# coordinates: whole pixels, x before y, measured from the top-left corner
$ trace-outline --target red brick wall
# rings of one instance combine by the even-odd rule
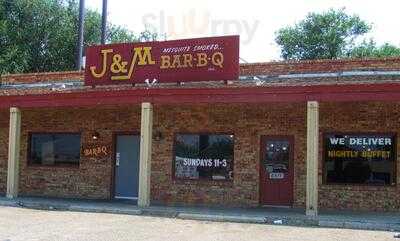
[[[24,195],[56,197],[71,197],[105,199],[110,197],[112,170],[112,163],[113,133],[116,131],[136,131],[140,130],[140,106],[124,106],[126,107],[92,108],[46,109],[22,109],[22,128],[21,151],[20,176],[20,193]],[[81,144],[83,147],[96,146],[107,146],[110,151],[108,156],[101,158],[90,158],[82,157],[80,163],[79,167],[61,167],[27,166],[27,157],[28,132],[47,132],[45,131],[62,132],[81,132]],[[99,140],[93,141],[91,137],[93,131],[97,131],[100,135]]]
[[[240,64],[240,75],[275,75],[301,73],[332,72],[364,70],[400,70],[400,57],[393,57],[391,58],[367,59],[353,59],[331,60],[315,60],[293,61],[284,61],[268,62],[244,64]],[[27,83],[78,80],[84,80],[84,73],[81,71],[66,71],[64,72],[32,73],[5,75],[0,77],[0,82],[7,83]]]
[[[283,61],[260,63],[242,64],[240,70],[240,75],[280,75],[284,74],[307,73],[335,72],[350,71],[382,70],[380,71],[389,70],[400,70],[400,57],[395,57],[393,58],[365,59],[353,59],[331,60],[315,60],[293,61]]]
[[[302,147],[305,143],[305,104],[243,105],[237,105],[155,106],[154,113],[154,131],[160,131],[164,137],[159,141],[153,139],[152,186],[152,201],[173,204],[181,203],[194,204],[245,206],[258,206],[259,192],[258,182],[259,176],[259,152],[261,135],[295,135],[295,174],[297,178],[294,189],[295,205],[300,206],[304,204],[305,198],[304,193],[305,179],[304,152]],[[102,160],[82,158],[79,167],[74,168],[56,167],[36,167],[27,165],[28,132],[54,131],[63,132],[82,132],[82,146],[99,145],[107,145],[110,149],[113,145],[112,132],[117,131],[140,131],[140,107],[110,107],[104,108],[22,109],[22,130],[20,176],[20,194],[27,195],[57,197],[109,198],[111,181],[112,165],[112,154]],[[234,179],[233,183],[185,181],[172,181],[172,159],[173,135],[177,132],[200,132],[231,132],[235,134],[235,142]],[[93,130],[99,131],[101,137],[99,141],[95,142],[90,137]],[[7,159],[7,148],[3,147],[0,151],[0,156],[4,156],[4,164]],[[8,120],[9,115],[6,110],[2,116],[2,120]],[[6,127],[2,134],[8,136],[8,121]],[[6,167],[0,169],[6,178]],[[6,179],[0,183],[5,186]]]
[[[8,142],[9,136],[8,138],[9,130],[9,110],[0,109],[0,114],[0,194],[4,194],[6,192],[7,186],[6,188],[7,178],[7,172],[8,152]]]
[[[322,142],[322,133],[327,132],[396,132],[399,138],[400,120],[400,103],[386,102],[353,102],[351,103],[320,103],[320,143]],[[376,186],[338,185],[322,185],[322,175],[320,175],[320,187],[319,194],[321,207],[333,209],[381,210],[400,210],[400,190],[399,185],[400,181],[399,160],[400,155],[399,142],[397,140],[397,186],[386,186],[388,187]],[[322,144],[320,144],[320,168],[322,166]]]
[[[259,153],[261,135],[291,135],[295,136],[294,205],[298,207],[304,207],[306,190],[305,186],[306,174],[306,110],[305,103],[270,103],[266,104],[245,104],[183,105],[179,106],[161,105],[154,105],[154,132],[161,132],[162,136],[161,140],[153,140],[151,191],[152,203],[200,205],[257,206],[259,201]],[[109,198],[112,174],[112,154],[102,159],[82,158],[80,167],[74,168],[56,168],[27,166],[26,157],[28,131],[77,131],[82,133],[82,146],[105,145],[111,149],[113,145],[113,132],[118,131],[140,131],[140,106],[122,106],[120,107],[44,109],[22,109],[22,135],[20,191],[22,195],[32,195],[58,197]],[[319,195],[321,208],[365,210],[400,210],[400,189],[398,185],[394,187],[382,187],[339,185],[326,185],[322,183],[322,133],[327,132],[398,132],[400,125],[400,103],[369,102],[355,103],[320,103],[320,186]],[[220,132],[235,133],[234,162],[234,182],[198,181],[173,180],[172,173],[174,132]],[[0,110],[0,193],[5,192],[9,110]],[[91,133],[94,129],[100,133],[100,139],[95,142],[91,139]],[[397,183],[400,183],[399,165],[397,165]]]
[[[294,194],[295,206],[303,206],[305,201],[305,162],[305,104],[301,103],[285,104],[275,104],[242,105],[236,104],[229,105],[223,104],[187,106],[170,106],[158,105],[154,107],[154,131],[160,131],[164,137],[159,141],[153,141],[151,192],[152,202],[168,204],[248,206],[257,206],[259,202],[259,169],[260,135],[293,135],[295,139],[295,175]],[[234,182],[202,181],[191,181],[173,180],[172,171],[173,155],[172,151],[174,134],[181,132],[221,132],[234,133]]]
[[[33,73],[15,74],[0,76],[0,82],[5,83],[30,83],[45,82],[58,81],[79,80],[83,80],[83,72],[77,71],[66,71],[62,72],[55,72]]]

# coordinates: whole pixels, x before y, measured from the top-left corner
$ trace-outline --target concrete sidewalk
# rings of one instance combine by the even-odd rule
[[[185,219],[213,221],[255,223],[260,223],[282,225],[309,226],[360,229],[391,231],[400,231],[400,212],[391,213],[361,212],[333,211],[321,211],[317,218],[312,218],[304,215],[304,209],[274,208],[217,208],[195,207],[188,207],[176,206],[172,207],[162,206],[153,206],[146,208],[140,208],[131,202],[107,201],[100,201],[65,199],[35,198],[22,197],[15,199],[8,199],[4,197],[0,197],[0,206],[6,206],[30,208],[34,209],[71,211],[108,213],[137,215],[158,216]]]

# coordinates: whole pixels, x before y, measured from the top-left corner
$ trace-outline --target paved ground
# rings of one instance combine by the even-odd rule
[[[310,228],[269,225],[261,224],[248,224],[196,221],[165,218],[110,214],[55,211],[46,211],[8,207],[0,207],[0,241],[35,240],[47,240],[51,241],[60,240],[94,240],[98,241],[123,240],[131,240],[140,241],[144,240],[163,241],[176,240],[180,241],[193,240],[197,241],[242,240],[272,240],[276,241],[283,240],[305,241],[312,240],[337,241],[346,240],[357,241],[355,240],[381,241],[388,240],[395,241],[391,232],[317,228]]]
[[[394,230],[400,233],[400,212],[360,212],[337,210],[320,210],[317,218],[309,217],[305,215],[305,210],[297,208],[267,208],[263,207],[253,208],[202,207],[186,206],[163,206],[151,205],[150,207],[142,208],[137,206],[131,202],[124,202],[112,200],[90,200],[68,199],[43,198],[33,197],[20,197],[13,199],[9,199],[4,197],[0,197],[0,206],[13,207],[25,207],[34,209],[71,211],[78,212],[87,212],[140,215],[146,216],[175,217],[192,220],[215,221],[237,222],[248,223],[266,223],[271,224],[278,220],[282,220],[283,224],[287,224],[297,226],[317,226],[331,228],[346,228],[370,230],[380,230],[385,231]]]

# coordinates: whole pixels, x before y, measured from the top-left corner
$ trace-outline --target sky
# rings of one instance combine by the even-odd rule
[[[356,14],[372,25],[372,31],[362,38],[373,38],[378,44],[389,43],[400,46],[400,33],[399,28],[400,22],[398,17],[400,6],[400,0],[280,0],[276,1],[262,0],[248,0],[244,1],[224,0],[152,0],[142,1],[120,0],[108,0],[108,19],[111,23],[121,25],[130,30],[137,33],[147,28],[156,30],[163,39],[169,40],[178,39],[239,34],[241,42],[240,47],[240,58],[248,62],[262,62],[280,60],[280,48],[275,42],[275,32],[283,27],[292,25],[301,20],[310,12],[322,12],[332,8],[339,9],[343,7],[348,14]],[[102,0],[85,0],[86,7],[102,12]]]

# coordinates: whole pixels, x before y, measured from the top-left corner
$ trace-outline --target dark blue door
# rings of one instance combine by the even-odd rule
[[[119,135],[116,137],[115,170],[115,198],[120,199],[124,199],[137,200],[138,196],[139,178],[139,158],[140,140],[140,136],[136,135]]]

